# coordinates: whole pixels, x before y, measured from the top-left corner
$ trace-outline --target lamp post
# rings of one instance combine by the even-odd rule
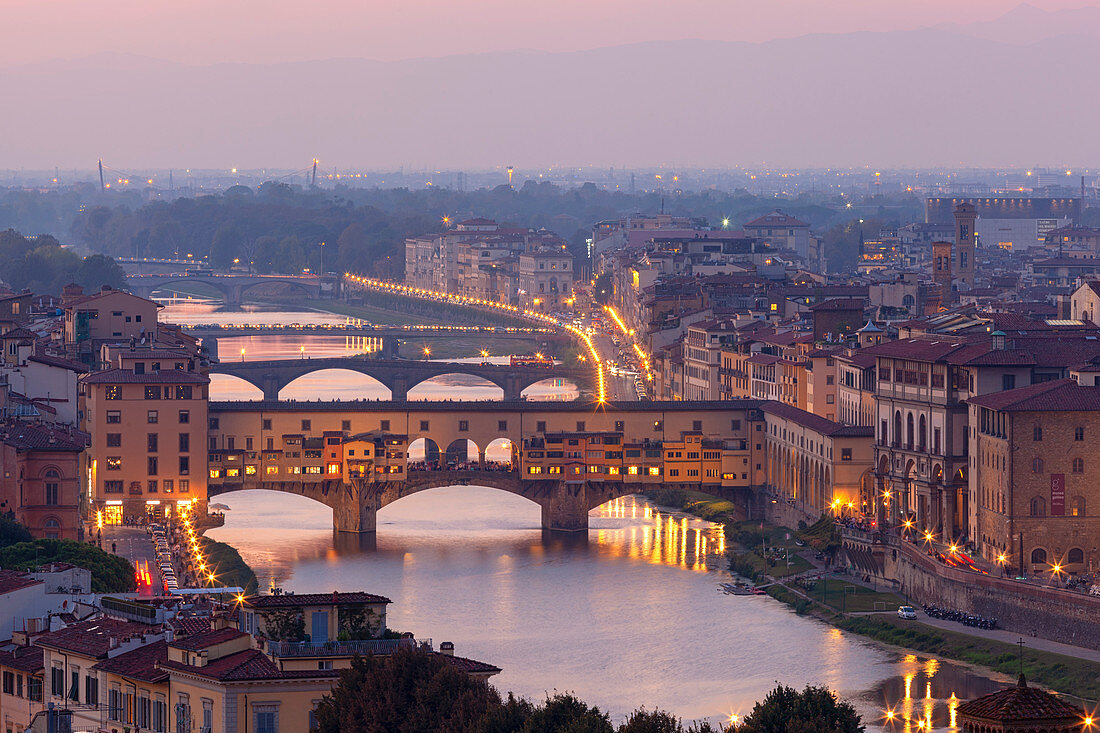
[[[323,240],[320,244],[320,257],[319,276],[323,277],[324,275],[323,259],[325,243]]]

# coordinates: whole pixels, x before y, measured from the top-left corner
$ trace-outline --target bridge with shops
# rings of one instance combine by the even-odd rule
[[[360,373],[375,379],[390,390],[392,400],[402,401],[407,399],[409,390],[425,381],[445,375],[460,374],[477,377],[503,389],[504,400],[520,400],[523,390],[539,382],[552,379],[569,380],[583,392],[592,393],[594,377],[593,369],[560,366],[509,366],[474,363],[431,361],[415,361],[374,358],[370,356],[347,357],[308,359],[287,359],[259,361],[224,362],[213,365],[210,372],[239,378],[259,388],[263,393],[265,400],[278,400],[281,390],[299,377],[323,370],[336,369]]]
[[[542,527],[553,530],[586,530],[590,511],[606,502],[653,487],[668,486],[698,491],[733,501],[747,518],[756,512],[754,488],[764,480],[755,462],[760,459],[751,438],[764,418],[757,400],[739,400],[723,402],[611,403],[603,405],[539,402],[211,402],[208,496],[250,489],[267,489],[304,496],[332,507],[335,529],[348,532],[375,532],[378,510],[406,496],[432,488],[468,484],[501,489],[529,499],[542,507]]]

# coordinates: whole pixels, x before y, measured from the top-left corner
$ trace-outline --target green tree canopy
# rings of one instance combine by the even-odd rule
[[[90,570],[92,577],[92,591],[98,593],[133,591],[136,585],[133,566],[128,560],[106,552],[91,544],[68,540],[38,539],[31,541],[17,543],[0,550],[0,567],[21,570],[31,570],[50,562],[64,562]]]
[[[864,733],[865,729],[861,722],[860,717],[849,703],[840,701],[827,687],[808,686],[800,693],[793,688],[780,684],[761,701],[757,703],[751,712],[735,730],[739,733]]]

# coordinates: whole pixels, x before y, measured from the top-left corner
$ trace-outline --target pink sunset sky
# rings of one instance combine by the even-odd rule
[[[1017,5],[1017,0],[0,0],[0,26],[6,29],[0,49],[0,65],[8,66],[104,53],[134,54],[188,63],[247,62],[264,63],[345,57],[385,60],[521,49],[568,51],[655,40],[695,38],[735,41],[761,41],[807,34],[908,29],[954,22],[963,23],[997,18]],[[1100,0],[1030,0],[1031,5],[1048,10],[1097,5]]]

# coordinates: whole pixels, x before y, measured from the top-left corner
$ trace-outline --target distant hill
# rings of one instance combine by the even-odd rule
[[[757,44],[704,41],[655,42],[570,53],[511,52],[392,62],[340,59],[291,64],[191,66],[114,54],[0,70],[0,98],[8,103],[0,119],[0,168],[92,165],[99,156],[119,167],[215,167],[306,166],[314,156],[341,166],[487,167],[494,165],[670,165],[888,166],[1081,164],[1100,159],[1100,140],[1091,125],[1100,111],[1100,97],[1090,92],[1100,64],[1095,53],[1095,12],[1055,16],[1040,29],[1024,7],[992,24],[901,32],[816,35]],[[1084,35],[1049,35],[1066,22]],[[1017,39],[1030,25],[1041,40]]]

